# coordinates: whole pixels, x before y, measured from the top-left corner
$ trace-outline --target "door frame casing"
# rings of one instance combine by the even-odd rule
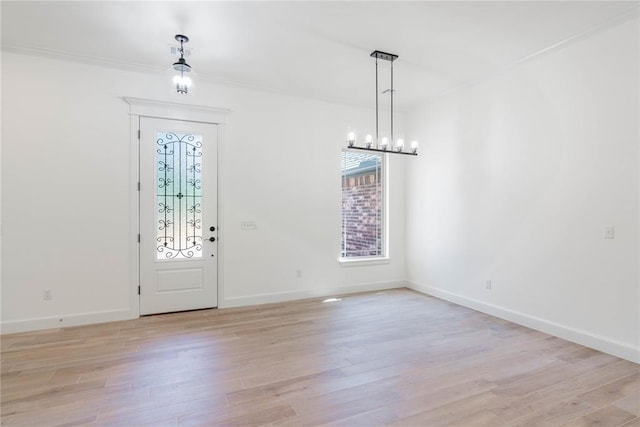
[[[129,104],[130,126],[130,271],[130,309],[133,317],[140,317],[140,296],[137,291],[140,284],[140,258],[138,237],[141,232],[140,223],[140,194],[138,186],[140,178],[140,143],[139,138],[140,118],[145,117],[213,124],[217,125],[217,141],[218,163],[216,168],[217,178],[217,193],[218,241],[217,294],[219,307],[224,293],[224,222],[222,204],[223,185],[221,167],[224,163],[221,159],[221,155],[224,151],[225,134],[227,119],[232,110],[207,106],[185,104],[130,97],[123,97],[124,101]]]

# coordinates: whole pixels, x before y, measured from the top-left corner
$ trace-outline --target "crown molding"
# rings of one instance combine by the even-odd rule
[[[64,60],[91,65],[114,68],[131,71],[142,72],[158,72],[156,68],[146,65],[138,63],[123,61],[97,56],[80,54],[65,50],[44,48],[10,41],[2,40],[2,50],[7,52],[34,56],[38,56]]]
[[[463,83],[427,97],[422,102],[418,102],[408,106],[408,110],[415,110],[429,105],[450,95],[476,86],[499,76],[512,69],[543,55],[588,38],[608,29],[615,27],[633,19],[637,19],[640,15],[640,2],[633,2],[633,6],[621,13],[601,23],[588,28],[520,58],[486,75],[469,82]]]
[[[121,61],[103,57],[79,54],[74,52],[55,49],[50,49],[32,46],[5,40],[2,40],[1,50],[10,53],[74,62],[82,64],[150,74],[163,74],[165,70],[147,65],[125,61]],[[313,100],[333,104],[345,105],[360,108],[370,108],[369,102],[359,101],[344,97],[336,98],[324,97],[311,94],[306,94],[257,83],[229,79],[215,75],[198,71],[197,76],[199,81],[225,86],[264,92]],[[398,107],[397,111],[401,113],[407,112],[405,107]]]

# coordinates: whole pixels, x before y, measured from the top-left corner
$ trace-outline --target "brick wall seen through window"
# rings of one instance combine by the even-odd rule
[[[342,156],[342,243],[341,254],[342,258],[361,257],[377,257],[384,256],[384,232],[383,209],[384,205],[383,194],[384,177],[383,170],[383,154],[371,153],[359,153],[347,151],[343,151]]]

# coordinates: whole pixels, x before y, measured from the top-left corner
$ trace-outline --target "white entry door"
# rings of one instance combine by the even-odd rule
[[[140,117],[140,314],[149,314],[217,307],[217,125],[173,120]]]

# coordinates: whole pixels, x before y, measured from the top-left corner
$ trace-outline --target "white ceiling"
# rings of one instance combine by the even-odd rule
[[[368,54],[377,49],[400,55],[394,66],[397,106],[406,108],[425,99],[490,76],[519,60],[561,42],[610,24],[638,10],[639,1],[463,2],[388,2],[366,1],[344,2],[248,2],[178,1],[168,2],[82,1],[60,2],[2,1],[2,50],[62,57],[75,60],[143,71],[164,72],[175,59],[169,52],[176,33],[189,35],[192,55],[187,59],[202,80],[222,82],[347,103],[371,105],[374,94],[374,63]],[[388,87],[388,62],[381,62],[381,90]]]

